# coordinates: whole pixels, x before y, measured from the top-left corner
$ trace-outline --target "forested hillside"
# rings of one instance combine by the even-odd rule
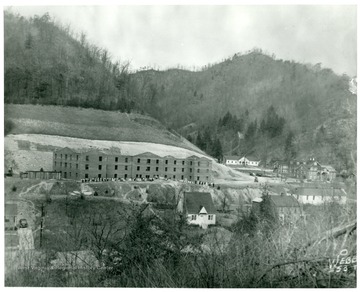
[[[200,73],[174,69],[163,72],[151,70],[139,72],[131,76],[133,98],[146,111],[152,113],[177,130],[204,150],[213,149],[213,145],[217,140],[221,141],[223,154],[252,154],[267,162],[276,159],[285,159],[315,157],[324,163],[334,164],[338,170],[353,169],[356,158],[356,96],[349,91],[349,76],[337,76],[329,69],[322,69],[320,64],[308,65],[276,59],[275,56],[268,56],[257,49],[245,55],[237,54],[221,63],[204,67]]]
[[[5,43],[5,103],[14,103],[63,105],[132,112],[146,113],[159,120],[168,128],[175,130],[212,156],[221,159],[225,154],[254,155],[268,164],[271,160],[315,157],[323,163],[334,165],[339,170],[355,171],[356,158],[356,95],[349,91],[349,76],[337,76],[329,69],[323,69],[320,64],[312,65],[277,59],[258,50],[254,50],[245,54],[236,54],[220,63],[206,66],[197,72],[175,69],[163,71],[150,70],[129,73],[128,63],[114,62],[107,50],[88,43],[85,32],[78,35],[72,32],[71,27],[55,23],[48,14],[27,19],[5,11]]]
[[[128,63],[113,62],[107,50],[88,43],[85,32],[77,35],[73,32],[70,26],[64,26],[54,22],[48,14],[41,16],[35,16],[29,19],[5,11],[4,20],[5,98],[6,103],[44,104],[89,107],[108,110],[118,110],[130,112],[136,106],[127,94]]]

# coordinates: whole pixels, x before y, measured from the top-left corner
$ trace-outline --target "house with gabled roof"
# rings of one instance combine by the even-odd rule
[[[238,156],[224,156],[224,164],[227,165],[231,165],[236,166],[240,165],[239,159],[241,158]]]
[[[279,195],[268,195],[272,210],[276,213],[279,217],[280,222],[285,223],[294,223],[299,220],[302,214],[301,206],[300,205],[296,198],[283,192]],[[262,197],[258,197],[252,200],[252,207],[255,212],[259,212],[261,202],[263,201]]]
[[[320,185],[306,185],[295,188],[292,195],[302,204],[320,205],[325,203],[329,203],[333,202],[341,204],[346,204],[347,200],[347,194],[343,188],[334,186]]]
[[[216,210],[210,193],[206,192],[184,192],[183,209],[183,213],[187,216],[187,220],[189,224],[193,225],[197,225],[205,229],[210,225],[215,225],[216,221]]]
[[[261,160],[254,156],[244,156],[239,159],[239,161],[240,165],[249,166],[259,166],[259,164]]]

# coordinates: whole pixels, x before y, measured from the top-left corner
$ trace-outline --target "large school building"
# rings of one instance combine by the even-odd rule
[[[182,159],[171,156],[166,156],[162,157],[149,152],[131,156],[121,154],[121,151],[105,150],[76,151],[66,147],[54,152],[53,157],[53,170],[61,173],[62,178],[78,180],[79,179],[104,178],[122,178],[126,179],[133,178],[152,178],[157,176],[170,179],[208,182],[212,181],[211,171],[212,169],[212,160],[207,158],[194,155]]]

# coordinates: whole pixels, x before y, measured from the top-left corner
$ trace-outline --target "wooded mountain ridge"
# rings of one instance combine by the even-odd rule
[[[245,54],[236,54],[220,63],[207,66],[196,72],[178,69],[129,72],[129,63],[113,62],[107,50],[88,43],[85,33],[75,36],[71,29],[55,23],[48,14],[27,19],[5,11],[5,102],[61,105],[98,108],[106,110],[135,111],[152,116],[168,127],[177,131],[208,153],[220,159],[227,154],[253,154],[268,163],[272,160],[315,157],[322,162],[334,165],[339,171],[345,169],[354,172],[356,163],[356,95],[349,91],[350,76],[337,76],[331,69],[323,69],[320,64],[312,65],[283,60],[268,55],[257,49]]]

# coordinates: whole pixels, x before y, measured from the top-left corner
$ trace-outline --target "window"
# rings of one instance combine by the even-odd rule
[[[192,172],[192,168],[190,168],[190,172]]]
[[[71,172],[69,172],[69,177],[71,177]]]
[[[115,170],[119,169],[118,168],[118,165],[115,165]]]
[[[117,178],[117,174],[114,174],[114,178]]]
[[[190,161],[190,165],[192,165],[192,161]]]
[[[159,164],[159,160],[157,158],[156,163],[157,164]]]
[[[78,178],[78,173],[76,173],[76,178]]]
[[[140,171],[140,166],[137,166],[137,171]]]
[[[55,154],[55,159],[57,159],[57,154]]]
[[[76,155],[76,160],[80,159],[79,158],[79,155]]]
[[[115,162],[118,162],[118,157],[115,157]]]
[[[139,162],[141,161],[139,157],[137,160],[137,163],[141,163]]]
[[[176,172],[176,168],[174,168],[174,172]]]
[[[173,175],[173,179],[176,179],[176,175]]]
[[[68,173],[64,172],[64,178],[67,178],[67,174]]]
[[[192,178],[192,176],[189,176],[190,181]]]
[[[101,174],[98,174],[98,178],[101,178]]]
[[[200,166],[200,162],[198,162],[198,166]]]
[[[71,162],[70,164],[69,162],[69,167],[72,168]]]
[[[128,170],[128,166],[125,166],[125,170]]]
[[[86,172],[85,176],[86,180],[88,178],[88,174]]]
[[[197,178],[198,182],[200,179],[199,175]]]
[[[206,176],[206,180],[208,181],[208,176]]]
[[[191,215],[191,220],[196,220],[197,215]]]
[[[151,163],[151,159],[147,159],[147,164],[150,164]]]
[[[62,153],[60,156],[61,160],[62,158]]]
[[[86,170],[89,169],[89,165],[87,164],[85,164],[85,168]]]
[[[182,168],[182,172],[184,172],[184,168]]]
[[[60,167],[62,167],[62,162],[60,162]]]
[[[165,164],[168,164],[168,160],[165,160]]]
[[[76,164],[76,169],[78,169],[78,166],[80,165]]]
[[[197,169],[197,173],[200,173],[200,169]]]
[[[167,169],[169,168],[165,167],[165,171],[169,170]]]
[[[128,158],[125,158],[125,163],[128,163]]]
[[[167,178],[167,175],[165,175],[164,178]]]
[[[98,170],[101,170],[102,169],[102,165],[98,165]]]
[[[175,159],[174,161],[174,165],[176,165],[177,161]]]
[[[208,215],[208,220],[213,220],[213,215]]]
[[[156,167],[156,171],[160,170],[159,169],[159,167]]]
[[[185,161],[182,161],[182,165],[185,165]]]
[[[67,163],[65,161],[65,166],[63,167],[67,168]]]
[[[99,161],[102,161],[102,156],[99,156]]]
[[[149,165],[146,169],[146,171],[150,171],[150,167]]]
[[[86,161],[89,161],[89,156],[87,154],[86,159]]]
[[[125,173],[124,178],[127,179],[127,174],[126,175]]]
[[[65,154],[65,160],[67,160],[67,154]]]
[[[184,179],[184,175],[182,175],[181,177],[182,181]]]

